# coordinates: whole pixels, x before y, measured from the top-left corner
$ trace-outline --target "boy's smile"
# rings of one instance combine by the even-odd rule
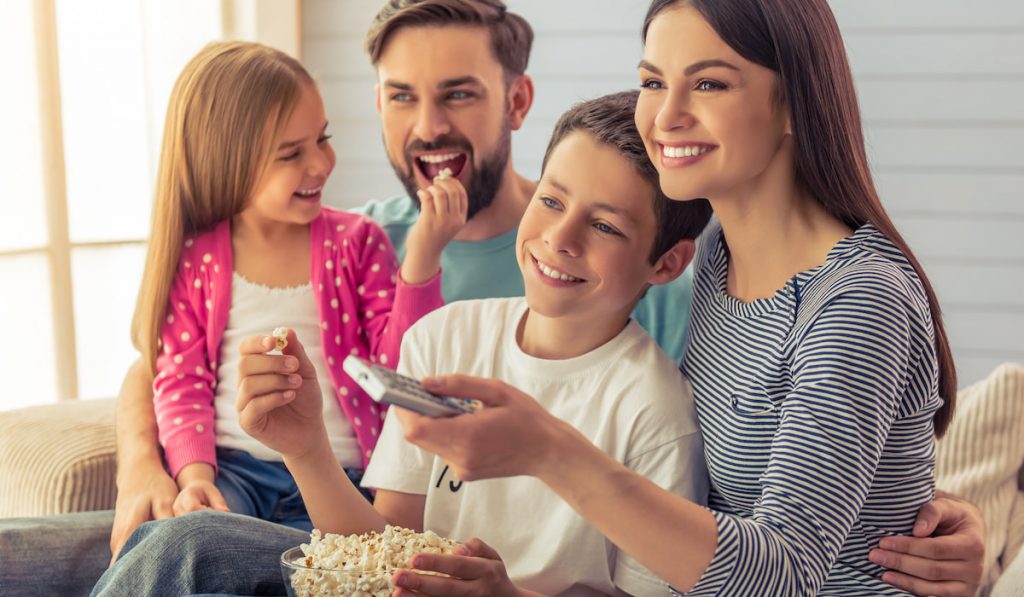
[[[573,276],[540,261],[532,255],[530,255],[533,263],[543,276],[542,280],[545,282],[555,286],[572,285],[582,283],[587,280]]]
[[[658,267],[649,261],[657,226],[653,205],[654,190],[615,148],[597,141],[589,132],[575,131],[566,136],[553,150],[535,194],[520,223],[517,240],[517,256],[524,279],[527,301],[530,309],[524,333],[524,351],[533,338],[530,331],[538,331],[539,336],[564,338],[571,329],[571,344],[589,350],[609,340],[621,331],[646,287],[655,280]]]

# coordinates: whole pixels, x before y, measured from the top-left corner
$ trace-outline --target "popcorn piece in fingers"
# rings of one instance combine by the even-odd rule
[[[275,349],[278,351],[282,351],[287,346],[288,342],[287,343],[288,328],[284,327],[278,327],[273,330],[272,335],[276,340]]]
[[[437,174],[436,178],[441,179],[446,179],[452,177],[453,173],[451,168],[445,167]]]

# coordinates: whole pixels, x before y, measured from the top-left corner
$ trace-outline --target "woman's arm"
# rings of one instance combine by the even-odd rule
[[[700,592],[814,594],[821,587],[864,503],[892,421],[903,396],[903,382],[910,350],[907,325],[893,320],[884,329],[863,324],[873,309],[892,314],[892,296],[859,296],[833,300],[805,338],[804,350],[795,357],[795,385],[782,407],[766,470],[760,478],[762,494],[749,518],[709,512],[685,500],[668,494],[611,461],[572,430],[550,417],[531,399],[500,383],[453,377],[427,386],[435,392],[481,399],[490,407],[471,416],[448,421],[431,421],[403,413],[408,440],[444,457],[464,480],[523,474],[540,477],[616,544],[671,584]]]
[[[465,481],[521,475],[537,476],[608,538],[663,580],[679,587],[691,587],[700,577],[715,552],[717,538],[714,521],[708,510],[664,490],[607,456],[567,423],[551,415],[533,399],[513,387],[498,381],[456,375],[424,379],[424,384],[434,393],[480,399],[488,407],[470,416],[434,420],[399,408],[393,412],[401,419],[406,440],[441,456],[453,469],[455,476]]]
[[[407,438],[451,463],[458,478],[469,480],[519,475],[536,475],[552,487],[554,491],[613,542],[676,588],[691,587],[694,570],[685,571],[678,564],[707,558],[695,568],[706,569],[716,545],[695,545],[696,532],[685,530],[686,520],[672,521],[694,505],[668,493],[608,458],[574,429],[551,416],[528,396],[501,382],[456,376],[424,380],[434,392],[482,399],[490,408],[469,418],[433,419],[398,410]],[[923,535],[937,535],[930,539],[895,537],[883,539],[879,555],[888,559],[882,565],[904,573],[887,572],[883,579],[917,595],[973,595],[980,580],[984,536],[977,510],[940,497],[922,509],[928,521],[922,528]],[[691,519],[699,524],[712,517],[709,511],[700,509],[708,517]],[[675,557],[679,549],[687,549],[687,557]]]

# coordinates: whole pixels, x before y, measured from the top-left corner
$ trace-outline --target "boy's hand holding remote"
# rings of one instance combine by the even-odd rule
[[[287,345],[280,355],[265,354],[277,345],[271,336],[259,336],[245,339],[240,346],[239,379],[237,408],[241,427],[254,438],[286,457],[299,458],[327,441],[322,412],[323,398],[314,368],[293,330],[288,330]]]

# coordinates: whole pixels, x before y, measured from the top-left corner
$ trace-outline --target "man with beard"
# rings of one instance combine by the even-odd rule
[[[441,192],[431,185],[434,176],[446,168],[466,187],[469,200],[468,223],[441,254],[443,293],[447,301],[495,297],[522,296],[524,291],[514,252],[517,225],[537,185],[514,171],[511,160],[511,132],[521,127],[535,96],[532,81],[525,73],[534,35],[528,23],[516,14],[507,12],[501,1],[420,1],[390,2],[378,13],[366,37],[366,50],[378,74],[377,105],[381,118],[384,144],[390,163],[408,195],[369,203],[358,211],[372,217],[386,230],[400,258],[404,256],[406,235],[417,218],[418,192]],[[689,270],[671,284],[651,287],[632,315],[673,359],[680,361],[684,347],[692,280]]]
[[[515,257],[516,227],[537,185],[514,171],[510,158],[510,132],[520,129],[534,99],[533,83],[525,74],[533,37],[529,24],[497,0],[388,0],[372,24],[365,45],[378,74],[377,93],[385,150],[408,195],[369,203],[359,210],[374,219],[386,230],[400,257],[404,257],[405,239],[417,216],[418,196],[425,192],[446,199],[432,179],[446,168],[467,189],[470,202],[469,221],[441,255],[443,293],[447,301],[524,295],[522,279]],[[118,487],[116,510],[34,519],[20,519],[0,526],[0,595],[84,594],[97,581],[110,559],[106,541],[117,555],[134,529],[147,520],[170,518],[177,487],[163,467],[152,402],[152,377],[144,363],[136,362],[127,375],[117,403]],[[670,284],[651,288],[632,314],[671,357],[678,361],[683,351],[690,299],[690,271]],[[268,582],[280,582],[276,560],[281,551],[264,537],[251,537],[250,545],[238,546],[247,555],[236,563],[237,580],[251,584],[232,587],[235,593],[259,592],[257,571],[269,572]],[[970,517],[972,513],[942,500],[934,503],[946,521]],[[949,565],[974,557],[950,545]],[[47,574],[39,574],[39,562],[46,562]],[[195,593],[211,587],[194,584]],[[220,526],[230,533],[231,520]]]

